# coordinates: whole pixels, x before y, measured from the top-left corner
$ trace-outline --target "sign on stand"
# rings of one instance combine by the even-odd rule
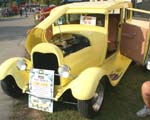
[[[96,17],[88,16],[81,16],[80,19],[80,24],[94,25],[95,27],[96,23]]]
[[[36,69],[31,69],[30,72],[29,90],[29,94],[28,103],[29,107],[32,108],[39,110],[50,112],[53,112],[53,101],[54,93],[53,95],[54,91],[54,71],[50,70]]]

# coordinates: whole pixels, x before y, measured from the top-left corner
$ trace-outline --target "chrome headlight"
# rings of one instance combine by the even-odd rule
[[[20,59],[18,60],[16,65],[18,69],[22,71],[26,70],[27,66],[26,61],[24,59]]]
[[[70,75],[70,70],[69,66],[62,64],[64,65],[62,65],[58,68],[58,72],[60,76],[64,78],[68,78]]]

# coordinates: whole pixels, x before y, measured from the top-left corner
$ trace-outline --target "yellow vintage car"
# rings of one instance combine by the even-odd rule
[[[26,48],[32,59],[29,59],[20,57],[10,58],[0,65],[0,77],[2,89],[8,95],[16,98],[27,92],[30,93],[29,88],[30,75],[31,69],[47,70],[54,71],[54,97],[49,99],[56,101],[62,100],[63,95],[67,92],[70,92],[73,97],[77,100],[77,106],[80,113],[89,119],[99,112],[104,98],[104,91],[107,87],[106,82],[112,86],[116,86],[119,82],[132,61],[136,61],[142,65],[146,65],[150,61],[149,45],[150,34],[149,21],[139,20],[133,18],[133,11],[150,15],[150,11],[134,9],[132,6],[131,2],[120,0],[122,1],[84,2],[67,4],[54,8],[49,16],[31,30],[27,37],[26,44]]]

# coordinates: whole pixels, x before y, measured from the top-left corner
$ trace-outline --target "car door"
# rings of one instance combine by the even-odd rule
[[[136,9],[130,8],[129,7],[126,11],[126,15],[128,16],[125,20],[125,21],[122,25],[121,41],[120,46],[120,50],[121,54],[122,54],[143,65],[146,64],[147,61],[146,60],[148,56],[149,52],[148,51],[149,47],[150,33],[150,11]],[[141,15],[140,19],[138,19],[132,16],[133,12],[133,11],[137,12],[133,14]],[[143,19],[143,15],[142,17],[141,13],[144,13],[144,15],[147,15],[147,18]]]

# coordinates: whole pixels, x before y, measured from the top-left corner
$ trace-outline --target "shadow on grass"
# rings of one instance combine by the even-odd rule
[[[39,120],[75,120],[79,119],[77,120],[82,120],[82,119],[84,120],[84,118],[82,118],[77,110],[77,108],[75,104],[69,104],[61,102],[54,102],[54,112],[52,113],[45,112],[37,110],[30,108],[28,108],[28,96],[26,95],[22,97],[18,100],[17,101],[15,105],[14,106],[14,114],[11,118],[11,120],[36,120],[34,119]]]
[[[137,64],[132,63],[128,70],[124,76],[121,80],[118,86],[115,87],[110,90],[105,92],[105,96],[103,105],[101,110],[99,114],[95,120],[117,120],[142,120],[136,116],[136,112],[142,108],[144,103],[143,102],[141,94],[141,86],[144,81],[150,80],[150,74],[144,67],[136,65]],[[150,116],[143,118],[142,119],[143,120],[149,120],[150,118]]]
[[[103,105],[99,113],[93,120],[149,120],[150,116],[142,118],[138,118],[135,113],[143,107],[143,101],[141,95],[141,91],[140,91],[142,83],[150,79],[150,76],[149,71],[145,70],[143,67],[132,63],[128,70],[117,86],[113,88],[109,88],[106,92],[105,90],[105,95]],[[77,109],[76,105],[67,104],[59,102],[54,102],[54,113],[49,113],[31,109],[27,107],[27,96],[26,96],[22,98],[21,98],[18,106],[20,106],[15,109],[14,116],[18,116],[18,113],[25,110],[27,112],[21,112],[23,113],[19,116],[24,116],[22,119],[15,117],[13,118],[17,118],[13,120],[35,120],[33,119],[40,120],[86,120],[86,118],[83,118],[77,110]],[[35,111],[36,111],[36,115],[35,116]]]

